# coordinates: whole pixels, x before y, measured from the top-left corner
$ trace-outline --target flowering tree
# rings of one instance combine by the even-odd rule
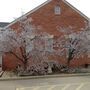
[[[53,47],[50,47],[52,43],[50,43],[50,41],[52,42],[52,35],[46,34],[48,33],[40,32],[39,32],[37,28],[35,26],[31,25],[31,20],[26,18],[22,18],[24,19],[20,20],[19,24],[20,24],[19,30],[18,31],[20,32],[18,32],[14,30],[9,28],[8,30],[8,28],[4,30],[2,30],[2,32],[0,34],[0,52],[3,53],[8,52],[13,55],[20,61],[22,62],[24,67],[23,66],[24,70],[25,71],[26,71],[28,62],[29,62],[31,56],[34,61],[36,58],[37,62],[39,59],[39,61],[41,60],[42,62],[42,58],[46,60],[45,57],[46,54],[44,53],[52,51],[50,49],[51,48]],[[48,48],[49,47],[49,50]]]
[[[70,27],[66,29],[65,28],[61,28],[61,29],[64,33],[64,35],[63,35],[56,40],[54,46],[55,44],[55,47],[59,48],[55,51],[56,53],[57,54],[61,56],[65,56],[66,55],[68,69],[70,65],[70,61],[74,59],[75,58],[77,58],[81,56],[82,55],[86,55],[83,53],[89,53],[90,55],[90,37],[89,32],[90,34],[90,30],[87,26],[83,31],[79,32],[74,32]]]
[[[35,38],[33,41],[34,45],[32,46],[34,46],[33,50],[32,50],[30,55],[33,61],[33,66],[32,64],[30,68],[33,67],[34,69],[34,73],[43,74],[49,73],[48,72],[49,65],[49,61],[48,56],[52,54],[53,52],[53,46],[52,48],[53,42],[53,41],[52,37],[53,39],[52,35],[48,35],[50,34],[43,32],[45,33],[41,33],[37,36]]]

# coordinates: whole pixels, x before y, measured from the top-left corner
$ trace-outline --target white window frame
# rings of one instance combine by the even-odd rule
[[[45,45],[45,51],[47,51],[52,52],[53,50],[53,45],[52,47],[53,41],[52,39],[47,39]]]
[[[61,9],[59,5],[57,5],[57,7],[56,5],[54,9],[55,15],[60,15],[61,13]]]

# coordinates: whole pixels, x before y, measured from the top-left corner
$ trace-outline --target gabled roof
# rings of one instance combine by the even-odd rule
[[[20,20],[20,19],[29,15],[36,11],[45,5],[51,2],[52,1],[54,0],[47,0],[47,1],[35,8],[24,15],[11,22],[10,24],[5,27],[6,28],[7,28],[15,23]],[[65,0],[62,0],[63,2],[69,6],[75,11],[87,20],[89,20],[89,18],[77,9]]]
[[[4,28],[7,28],[18,21],[22,18],[25,17],[34,12],[42,7],[52,1],[53,0],[48,0],[46,1],[37,7],[30,11],[20,17],[13,21],[7,26]]]
[[[89,20],[89,18],[84,14],[72,5],[68,2],[65,0],[62,1],[65,3],[78,13],[86,19]]]
[[[0,28],[4,28],[6,26],[10,24],[7,22],[0,22]]]

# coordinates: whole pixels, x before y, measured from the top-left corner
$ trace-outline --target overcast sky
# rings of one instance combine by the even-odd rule
[[[0,22],[10,22],[19,17],[23,14],[31,10],[39,5],[44,2],[48,0],[0,0]],[[90,5],[90,0],[66,0],[69,2],[74,6],[81,11],[87,16],[90,18],[90,9],[89,11]]]

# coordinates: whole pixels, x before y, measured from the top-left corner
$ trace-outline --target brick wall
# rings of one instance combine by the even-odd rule
[[[57,30],[57,27],[62,27],[66,28],[70,26],[74,27],[73,30],[77,31],[75,32],[82,30],[80,29],[85,27],[85,22],[87,22],[87,20],[75,11],[69,6],[66,4],[61,0],[52,0],[52,1],[40,8],[34,12],[26,16],[29,18],[32,18],[32,24],[36,25],[34,26],[42,27],[42,29],[41,30],[57,37],[63,34],[61,33]],[[6,55],[4,58],[3,63],[4,69],[6,66],[9,70],[10,69],[14,68],[17,64],[17,59],[14,57],[10,55]],[[78,60],[74,60],[71,62],[71,66],[78,66],[86,63],[90,63],[90,61],[87,59],[80,59]],[[59,15],[55,15],[54,10],[54,8],[56,5],[60,6],[61,10],[61,14]],[[19,31],[19,25],[18,21],[16,22],[9,27],[13,28],[15,30]],[[58,57],[54,59],[58,60],[61,63],[66,63],[66,62],[63,58],[63,60],[59,58],[61,57]]]

